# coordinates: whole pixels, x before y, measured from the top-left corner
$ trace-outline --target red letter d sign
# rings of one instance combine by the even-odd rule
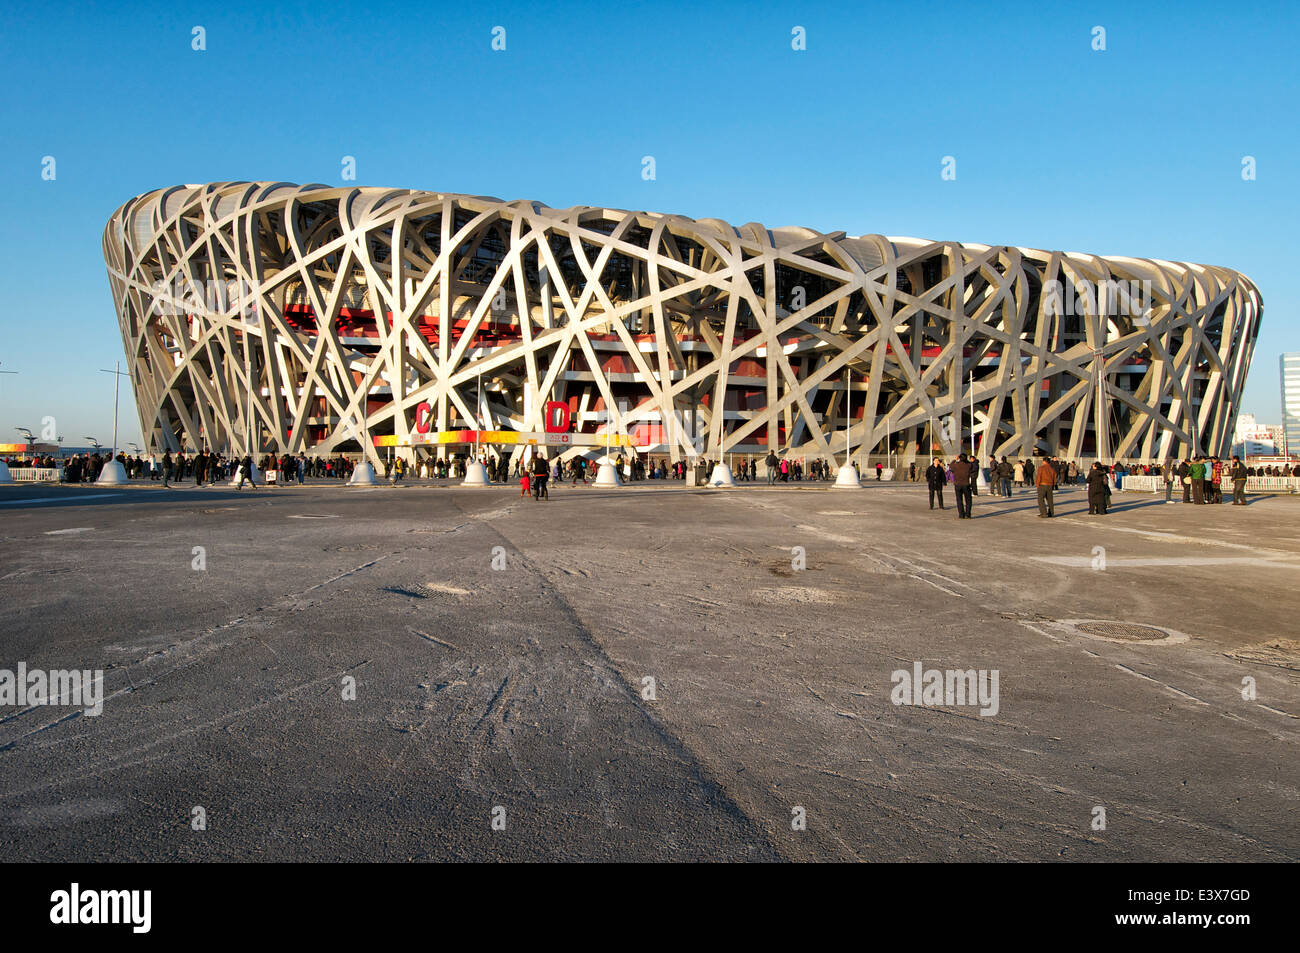
[[[548,401],[545,406],[545,418],[544,427],[546,433],[568,433],[570,426],[570,413],[568,405],[561,401]]]

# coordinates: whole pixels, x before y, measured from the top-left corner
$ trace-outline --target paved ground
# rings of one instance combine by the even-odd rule
[[[1300,500],[1258,497],[1250,507],[1169,505],[1121,493],[1110,516],[1089,518],[1080,492],[1064,493],[1055,521],[1039,520],[1025,491],[1011,501],[978,497],[974,521],[930,510],[916,485],[745,487],[730,491],[643,484],[619,490],[560,487],[549,504],[519,500],[517,487],[203,489],[0,486],[0,589],[5,613],[0,668],[104,668],[107,699],[98,718],[64,707],[0,707],[0,846],[9,860],[424,859],[1299,860],[1300,643],[1293,641],[1300,548]],[[998,672],[998,712],[985,718],[973,705],[893,705],[893,672],[921,667]],[[1160,641],[1103,641],[1060,620],[1115,620],[1159,627]],[[193,808],[206,811],[207,830],[191,830]],[[491,829],[494,808],[504,808],[505,830]],[[356,700],[342,698],[347,675],[356,680]]]

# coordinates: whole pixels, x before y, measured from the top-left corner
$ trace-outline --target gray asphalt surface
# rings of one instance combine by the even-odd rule
[[[11,860],[150,860],[1263,860],[1299,860],[1300,643],[1294,641],[1300,500],[1256,497],[1250,507],[1164,505],[1152,496],[1119,494],[1110,516],[1089,518],[1081,491],[1060,495],[1057,520],[1040,520],[1027,490],[1009,501],[979,496],[974,521],[928,509],[923,487],[899,484],[844,491],[817,484],[713,490],[647,483],[616,490],[559,486],[548,504],[519,499],[517,487],[346,488],[328,481],[299,489],[0,486],[0,591],[6,608],[0,667],[105,669],[105,704],[98,718],[59,706],[0,707],[0,845]],[[923,668],[999,671],[999,712],[984,718],[973,705],[893,705],[892,672]],[[1105,620],[1159,627],[1160,641],[1105,641],[1062,620]],[[191,829],[193,808],[206,811],[207,830]],[[493,808],[504,809],[505,830],[492,829]],[[347,676],[356,680],[356,700],[342,698]]]

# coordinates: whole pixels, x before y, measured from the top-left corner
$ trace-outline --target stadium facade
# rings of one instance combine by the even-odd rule
[[[479,437],[521,453],[508,435],[544,435],[559,416],[569,418],[557,451],[570,456],[619,442],[672,458],[777,452],[834,460],[911,459],[974,449],[981,457],[1051,452],[1077,459],[1164,460],[1193,450],[1227,453],[1263,307],[1248,278],[1225,267],[779,227],[589,207],[555,210],[536,202],[394,189],[242,182],[181,186],[141,194],[112,214],[102,242],[143,431],[149,449],[330,453],[448,453]]]

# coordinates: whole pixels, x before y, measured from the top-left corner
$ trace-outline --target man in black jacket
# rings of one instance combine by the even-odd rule
[[[531,481],[534,500],[549,499],[549,494],[547,485],[549,477],[549,468],[546,460],[540,452],[535,452],[531,464]]]
[[[1233,456],[1229,474],[1233,484],[1233,505],[1246,505],[1245,489],[1247,478],[1247,470],[1238,456]]]
[[[1088,473],[1086,478],[1089,508],[1089,515],[1105,515],[1107,511],[1109,490],[1107,470],[1099,461],[1095,461]]]
[[[942,460],[935,460],[925,472],[926,479],[929,490],[930,509],[933,510],[937,499],[940,510],[944,509],[943,494],[943,488],[947,481],[946,473]]]
[[[966,452],[961,452],[958,458],[951,466],[953,485],[959,519],[972,518],[972,488],[976,478],[976,464],[968,458]]]
[[[1014,474],[1014,467],[1004,455],[996,467],[996,477],[1000,485],[1001,495],[1007,498],[1012,498],[1012,481]]]
[[[239,466],[239,472],[236,478],[236,488],[242,490],[243,482],[246,479],[251,487],[256,488],[256,484],[253,478],[253,459],[250,454],[246,454],[243,458]]]

